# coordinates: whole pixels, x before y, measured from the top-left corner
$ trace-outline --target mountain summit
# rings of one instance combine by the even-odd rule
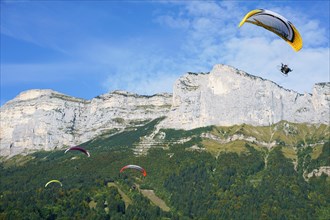
[[[258,77],[249,74],[229,66],[219,64],[214,66],[213,70],[208,74],[185,74],[175,82],[173,93],[173,101],[171,110],[162,124],[164,127],[173,128],[189,129],[211,125],[224,125],[228,126],[236,124],[267,125],[273,124],[282,120],[299,123],[329,123],[330,107],[330,83],[319,83],[314,85],[313,94],[300,94],[294,91],[283,88],[271,81]]]
[[[23,92],[1,107],[0,156],[11,156],[25,152],[40,150],[50,150],[78,144],[89,140],[101,134],[109,132],[117,132],[125,128],[143,124],[156,118],[165,117],[158,125],[159,128],[189,129],[211,125],[222,125],[226,126],[236,124],[269,125],[283,120],[299,123],[306,123],[329,124],[330,104],[330,82],[314,84],[313,94],[301,94],[281,87],[273,82],[246,73],[229,66],[219,64],[214,66],[210,73],[188,73],[179,78],[174,84],[173,95],[167,93],[150,96],[143,96],[123,91],[115,91],[87,100],[72,97],[50,90],[31,90]]]

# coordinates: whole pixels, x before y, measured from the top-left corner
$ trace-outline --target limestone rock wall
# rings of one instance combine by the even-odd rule
[[[156,129],[164,128],[189,129],[211,125],[218,125],[227,126],[236,124],[267,125],[284,120],[301,123],[319,123],[330,124],[330,83],[319,83],[314,86],[312,94],[300,94],[294,91],[285,89],[270,81],[246,73],[229,66],[219,64],[214,66],[213,70],[209,73],[203,74],[188,73],[179,78],[174,84],[173,95],[164,93],[151,96],[143,96],[123,91],[116,91],[96,97],[91,100],[86,100],[72,97],[50,90],[31,90],[23,92],[0,108],[1,119],[0,140],[0,156],[9,156],[39,150],[49,150],[80,144],[114,128],[121,129],[138,124],[143,124],[153,119],[166,116]]]
[[[87,141],[108,130],[115,128],[122,128],[149,120],[165,116],[170,108],[172,99],[170,94],[161,94],[153,96],[143,96],[121,91],[117,91],[99,96],[89,101],[72,97],[50,90],[29,90],[20,94],[14,99],[8,102],[1,107],[0,152],[0,156],[10,156],[22,153],[26,153],[38,150],[49,150],[57,148],[61,148],[65,145],[69,146],[78,144]]]
[[[229,66],[219,64],[214,66],[213,70],[207,74],[193,74],[189,73],[184,75],[175,82],[173,90],[173,106],[166,119],[159,126],[172,128],[189,129],[210,125],[232,125],[236,124],[267,125],[275,123],[284,120],[301,123],[322,123],[329,124],[330,110],[330,83],[320,83],[315,85],[313,89],[313,94],[300,94],[294,91],[283,88],[271,81],[263,79],[259,77],[253,76]]]

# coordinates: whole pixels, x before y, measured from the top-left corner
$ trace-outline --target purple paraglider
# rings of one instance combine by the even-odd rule
[[[71,147],[67,149],[66,149],[65,153],[72,150],[77,150],[82,152],[88,156],[89,157],[90,157],[90,153],[88,151],[81,147],[77,146],[73,147]]]

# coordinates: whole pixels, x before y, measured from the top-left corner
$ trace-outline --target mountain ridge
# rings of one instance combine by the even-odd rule
[[[257,125],[268,125],[283,120],[294,122],[325,123],[329,123],[329,119],[330,93],[330,83],[319,83],[314,85],[312,94],[307,93],[301,94],[289,89],[285,89],[272,81],[251,75],[235,68],[228,66],[219,64],[214,66],[210,73],[201,75],[186,74],[181,77],[175,82],[173,92],[173,102],[172,109],[162,126],[187,129],[211,125],[230,125],[243,123]]]
[[[1,135],[0,156],[11,156],[28,151],[33,151],[42,149],[49,150],[82,143],[113,129],[118,131],[133,125],[142,125],[151,120],[158,118],[165,117],[157,126],[155,135],[161,128],[189,129],[214,125],[231,125],[238,124],[269,125],[284,120],[301,123],[322,124],[328,124],[330,96],[330,83],[315,83],[312,94],[301,94],[289,89],[285,89],[272,81],[255,76],[229,66],[218,64],[208,73],[185,74],[174,83],[173,94],[165,93],[150,95],[139,95],[135,93],[119,90],[103,94],[89,100],[73,97],[51,90],[29,90],[21,93],[15,98],[4,104],[1,108]]]

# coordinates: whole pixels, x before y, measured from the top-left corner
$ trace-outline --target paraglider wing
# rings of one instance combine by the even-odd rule
[[[75,146],[77,147],[72,147],[67,149],[65,152],[65,153],[71,150],[76,150],[80,151],[84,153],[89,157],[90,157],[90,155],[88,151],[81,147],[79,147]]]
[[[142,174],[144,176],[148,175],[147,174],[144,168],[141,167],[136,165],[126,165],[128,166],[123,166],[125,167],[121,168],[120,172],[122,172],[126,169],[129,168],[139,170]]]
[[[268,10],[260,9],[255,9],[246,14],[238,26],[240,27],[246,22],[254,24],[262,27],[276,34],[287,42],[295,51],[299,51],[303,45],[302,39],[298,31],[291,22],[282,16],[274,12]]]
[[[62,188],[62,183],[58,180],[51,180],[45,184],[45,188],[46,187],[51,183],[59,183],[61,186]]]

